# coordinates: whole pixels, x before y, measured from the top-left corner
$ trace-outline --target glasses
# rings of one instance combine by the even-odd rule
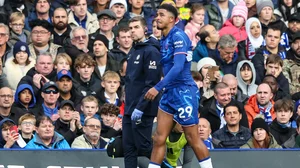
[[[0,37],[2,38],[7,36],[9,34],[5,33],[0,33]]]
[[[13,98],[13,95],[0,95],[1,98]]]
[[[95,128],[96,129],[101,129],[101,126],[99,125],[84,125],[87,127],[91,129]]]
[[[13,23],[12,26],[15,27],[23,27],[25,25],[23,24],[19,24]]]
[[[88,37],[86,35],[83,35],[79,36],[74,36],[73,39],[77,41],[82,40],[84,40]]]
[[[114,20],[112,18],[108,17],[101,17],[99,20],[103,22],[104,21],[109,21]]]
[[[23,122],[20,124],[30,126],[35,124],[32,122]]]
[[[43,31],[45,30],[40,31],[34,30],[36,31],[32,31],[33,36],[34,35],[36,35],[41,34],[39,35],[44,35],[50,32],[48,31]]]
[[[54,93],[52,94],[57,94],[58,92],[58,90],[45,90],[44,93],[47,94]]]

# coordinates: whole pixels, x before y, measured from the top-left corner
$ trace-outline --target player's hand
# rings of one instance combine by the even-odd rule
[[[153,87],[151,89],[150,88],[146,94],[145,93],[144,99],[151,100],[151,101],[155,99],[155,98],[159,92]]]

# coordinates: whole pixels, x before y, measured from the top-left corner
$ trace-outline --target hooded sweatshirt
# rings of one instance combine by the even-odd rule
[[[30,90],[31,94],[32,94],[32,98],[30,102],[29,101],[29,106],[27,107],[32,108],[34,107],[36,103],[36,99],[34,95],[34,92],[32,88],[29,84],[22,84],[20,85],[19,85],[15,93],[14,99],[14,103],[18,104],[24,107],[25,109],[25,107],[22,103],[19,98],[19,94],[24,90],[26,89]]]
[[[254,66],[250,61],[246,60],[239,62],[236,69],[236,75],[238,83],[238,87],[239,87],[243,94],[247,95],[248,97],[252,95],[256,94],[257,85],[255,83],[256,76],[256,72]],[[249,64],[250,67],[252,72],[252,80],[250,84],[248,84],[242,79],[240,71],[241,67],[245,64]]]

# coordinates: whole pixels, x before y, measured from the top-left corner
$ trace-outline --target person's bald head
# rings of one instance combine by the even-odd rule
[[[264,106],[268,105],[268,104],[273,97],[272,89],[270,85],[266,83],[264,83],[260,84],[257,88],[257,90],[256,95],[258,104],[264,107]]]
[[[12,105],[14,101],[14,98],[12,89],[11,89],[8,87],[2,87],[0,90],[0,107],[3,108],[11,108]]]
[[[226,83],[228,85],[230,89],[231,96],[233,97],[237,94],[238,88],[237,89],[238,84],[237,80],[235,76],[231,74],[227,74],[222,78],[222,82]]]
[[[210,124],[208,120],[204,118],[200,118],[199,121],[198,125],[198,129],[199,137],[203,140],[209,139],[208,138],[211,133],[211,128]]]

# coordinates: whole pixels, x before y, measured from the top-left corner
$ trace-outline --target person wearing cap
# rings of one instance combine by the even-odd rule
[[[59,7],[54,10],[52,18],[53,28],[52,35],[53,39],[53,43],[59,45],[63,46],[65,45],[66,41],[70,39],[70,35],[71,29],[70,25],[68,25],[68,14],[66,9],[61,7]]]
[[[99,23],[99,28],[95,33],[91,34],[90,33],[90,37],[89,44],[92,49],[93,47],[93,45],[97,35],[100,34],[104,35],[108,40],[108,50],[111,50],[114,46],[115,39],[115,35],[112,30],[116,23],[116,20],[117,18],[115,13],[109,9],[105,9],[105,10],[100,11],[97,15]]]
[[[278,8],[275,8],[274,13],[280,16],[282,21],[284,21],[287,25],[289,18],[292,16],[290,15],[296,14],[300,12],[300,2],[297,0],[278,0]]]
[[[13,57],[8,58],[6,62],[5,61],[5,66],[3,70],[3,73],[6,74],[9,85],[13,90],[16,90],[18,84],[22,77],[24,77],[29,70],[35,65],[35,59],[33,59],[30,55],[29,49],[27,43],[21,41],[17,41],[19,42],[16,42],[13,48]]]
[[[62,53],[64,52],[64,48],[61,46],[53,43],[50,39],[51,35],[51,31],[52,25],[45,20],[44,20],[37,19],[30,22],[30,25],[32,29],[31,34],[32,43],[30,45],[29,43],[29,48],[30,54],[33,59],[36,59],[37,57],[40,53],[49,52],[52,56],[52,60],[54,61],[56,56],[58,53]]]
[[[251,134],[250,129],[240,125],[240,120],[242,119],[242,115],[240,107],[235,101],[232,101],[224,107],[224,120],[226,121],[226,125],[212,134],[213,140],[214,138],[213,142],[219,142],[214,146],[217,148],[239,148],[247,142],[251,137]]]
[[[78,111],[75,110],[74,104],[72,101],[68,100],[63,100],[60,104],[58,113],[59,115],[59,119],[55,122],[54,127],[55,125],[55,131],[62,135],[69,144],[70,145],[72,144],[75,138],[83,134],[82,127],[80,120],[80,116]]]
[[[87,9],[87,0],[70,0],[69,2],[71,11],[69,13],[68,18],[68,22],[72,29],[73,29],[76,27],[80,26],[87,30],[88,34],[90,34],[96,32],[99,28],[99,24],[96,16],[94,15],[96,14],[91,14]]]
[[[280,149],[282,148],[276,141],[272,134],[270,133],[268,125],[263,118],[257,117],[259,118],[255,118],[251,126],[251,133],[252,137],[248,140],[246,144],[240,147],[242,149],[260,149],[270,149],[275,148]]]
[[[290,44],[290,46],[293,40],[293,36],[294,38],[295,33],[300,32],[300,11],[299,13],[295,13],[292,15],[290,17],[288,21],[288,28],[286,32],[287,32]]]
[[[214,26],[217,29],[215,30],[220,30],[222,26],[225,22],[227,20],[232,17],[231,16],[231,15],[234,5],[231,1],[227,0],[216,0],[207,5],[206,6],[206,12],[204,21],[205,25],[209,24]]]
[[[101,79],[106,71],[111,71],[118,72],[119,70],[119,63],[113,59],[113,57],[111,51],[110,53],[108,48],[109,46],[109,42],[105,36],[101,34],[97,34],[93,45],[93,53],[95,57],[95,62],[96,60],[97,65],[94,71],[94,74],[100,79]]]
[[[300,91],[300,85],[299,81],[300,75],[300,37],[300,31],[296,33],[295,33],[293,37],[293,39],[290,50],[287,53],[287,57],[284,61],[283,59],[283,73],[288,80],[289,82],[290,94],[294,94]]]
[[[124,16],[127,10],[127,4],[126,0],[112,0],[109,5],[109,9],[115,13],[116,15],[116,19],[115,23],[116,23],[114,27],[113,26],[113,31],[115,35],[116,35],[119,28],[126,26],[128,26],[128,18],[125,18]]]
[[[65,69],[61,69],[57,74],[56,83],[57,84],[60,95],[59,94],[58,102],[61,102],[65,100],[69,100],[73,102],[74,102],[76,109],[79,109],[80,104],[81,100],[83,97],[77,87],[78,84],[76,84],[73,82],[73,78],[71,72]]]

